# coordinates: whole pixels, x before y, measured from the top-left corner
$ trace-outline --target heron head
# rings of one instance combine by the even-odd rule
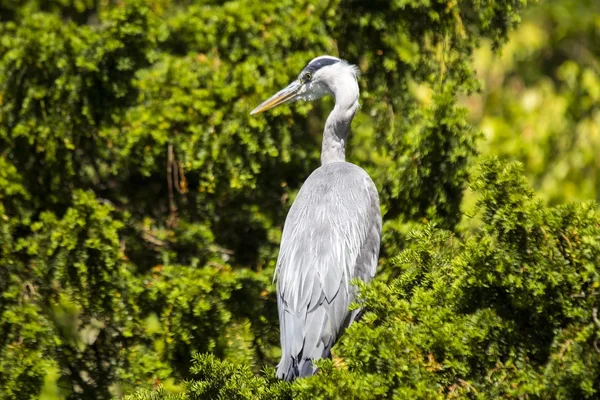
[[[339,82],[339,78],[346,78],[350,75],[355,82],[358,75],[358,68],[336,57],[326,55],[315,58],[307,64],[299,75],[297,79],[262,103],[249,113],[252,115],[265,111],[281,104],[292,102],[298,100],[314,100],[324,96],[335,92],[335,88],[336,82]]]

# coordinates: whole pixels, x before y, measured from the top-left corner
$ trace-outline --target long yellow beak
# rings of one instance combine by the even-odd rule
[[[275,107],[279,105],[293,100],[302,86],[302,84],[298,81],[294,81],[289,85],[285,88],[275,94],[251,111],[251,115],[257,114]]]

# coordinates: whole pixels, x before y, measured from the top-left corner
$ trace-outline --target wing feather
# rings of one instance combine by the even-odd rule
[[[315,373],[312,360],[329,356],[331,348],[339,336],[357,315],[357,311],[349,312],[348,307],[355,298],[355,291],[348,282],[356,276],[368,282],[374,275],[378,257],[381,232],[381,219],[377,191],[371,179],[362,169],[350,163],[333,163],[320,167],[307,179],[290,210],[285,222],[276,272],[282,348],[282,358],[277,374],[284,379]]]

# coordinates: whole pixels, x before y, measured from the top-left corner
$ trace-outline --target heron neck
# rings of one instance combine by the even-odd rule
[[[335,105],[326,122],[323,135],[321,159],[321,164],[323,165],[334,162],[345,161],[345,147],[349,132],[351,123],[358,107],[359,90],[356,78],[351,74],[339,77],[330,88],[335,98]]]

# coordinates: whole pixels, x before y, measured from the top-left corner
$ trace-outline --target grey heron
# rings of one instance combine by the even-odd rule
[[[310,61],[296,80],[255,108],[250,114],[256,114],[281,104],[297,100],[314,100],[329,94],[335,97],[335,106],[326,121],[322,141],[321,165],[306,179],[290,209],[285,221],[276,269],[278,306],[282,355],[277,371],[278,378],[288,380],[313,375],[316,371],[314,360],[331,356],[331,349],[345,329],[358,318],[360,310],[349,311],[349,306],[356,298],[356,288],[349,283],[354,277],[369,282],[375,274],[380,247],[382,222],[377,189],[369,175],[360,167],[345,161],[345,148],[352,120],[359,106],[358,68],[333,56],[321,56]]]

